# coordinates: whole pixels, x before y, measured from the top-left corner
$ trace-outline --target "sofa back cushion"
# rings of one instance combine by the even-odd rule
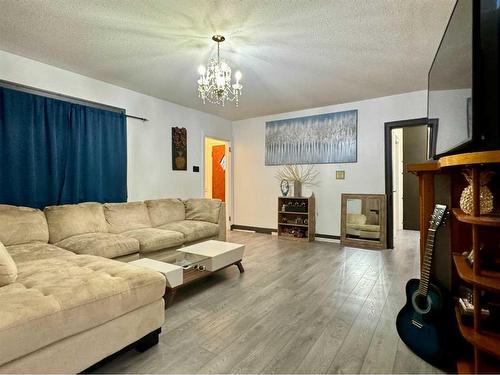
[[[7,285],[14,282],[17,277],[17,267],[15,263],[10,255],[2,243],[0,241],[0,287]]]
[[[347,223],[350,224],[362,225],[366,224],[366,216],[362,214],[347,214]]]
[[[36,242],[42,242],[47,243],[49,239],[49,233],[46,220],[43,212],[37,209],[7,205],[0,205],[0,241],[6,246]]]
[[[107,224],[104,215],[103,206],[99,203],[80,203],[80,204],[53,206],[46,207],[44,211],[47,219],[50,234],[49,243],[56,243],[70,237],[88,233],[98,233],[107,232]]]
[[[125,203],[108,203],[104,205],[104,211],[109,230],[112,233],[121,233],[126,231],[152,227],[148,212],[147,205],[143,202],[129,202]]]
[[[180,221],[185,220],[185,207],[183,202],[179,199],[160,199],[156,200],[149,200],[145,201],[148,211],[152,226],[157,227],[176,221]]]
[[[221,201],[217,199],[188,199],[184,201],[186,213],[186,220],[194,220],[210,222],[216,224],[219,222],[219,214],[221,205]]]

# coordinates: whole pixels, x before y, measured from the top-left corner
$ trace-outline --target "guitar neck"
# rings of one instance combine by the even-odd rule
[[[432,261],[436,230],[429,227],[427,234],[426,249],[425,254],[422,265],[420,281],[418,293],[422,295],[427,295],[428,291]]]

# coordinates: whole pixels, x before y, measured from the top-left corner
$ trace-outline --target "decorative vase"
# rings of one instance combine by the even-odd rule
[[[482,215],[491,213],[493,210],[493,195],[487,185],[490,181],[495,172],[488,171],[481,171],[480,174],[480,179],[479,183],[480,187],[480,214]],[[460,198],[460,207],[464,213],[471,215],[473,212],[473,199],[472,176],[470,170],[465,170],[463,174],[469,184],[463,191]]]
[[[302,183],[299,181],[295,181],[297,180],[293,181],[293,189],[294,197],[301,197],[302,191]]]
[[[183,155],[182,151],[177,151],[177,155],[178,155],[175,159],[175,164],[177,168],[177,169],[181,170],[185,169],[186,165],[186,159]]]

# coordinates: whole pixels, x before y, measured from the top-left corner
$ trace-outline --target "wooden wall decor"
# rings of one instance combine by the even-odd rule
[[[172,127],[172,170],[187,170],[187,128]]]

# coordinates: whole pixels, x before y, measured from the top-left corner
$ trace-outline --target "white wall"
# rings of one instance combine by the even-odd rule
[[[426,102],[426,90],[410,93],[306,110],[254,118],[233,122],[233,161],[234,165],[233,184],[235,201],[233,206],[234,224],[270,228],[277,228],[277,198],[280,193],[279,182],[273,177],[279,166],[264,166],[265,148],[265,121],[275,120],[354,109],[358,109],[358,163],[317,165],[320,175],[320,185],[311,189],[315,192],[317,217],[316,233],[340,236],[340,213],[341,193],[385,193],[384,151],[384,122],[426,117],[427,113]],[[345,170],[345,180],[335,180],[335,170]]]
[[[71,72],[2,51],[0,51],[0,79],[122,108],[129,114],[147,118],[149,122],[144,122],[128,118],[128,196],[130,201],[164,197],[203,197],[203,140],[205,134],[224,139],[231,139],[231,122],[222,118],[168,102]],[[171,130],[173,126],[186,127],[188,135],[188,171],[172,171],[171,152]],[[192,165],[200,166],[200,173],[192,172]],[[192,95],[197,95],[194,89]]]

